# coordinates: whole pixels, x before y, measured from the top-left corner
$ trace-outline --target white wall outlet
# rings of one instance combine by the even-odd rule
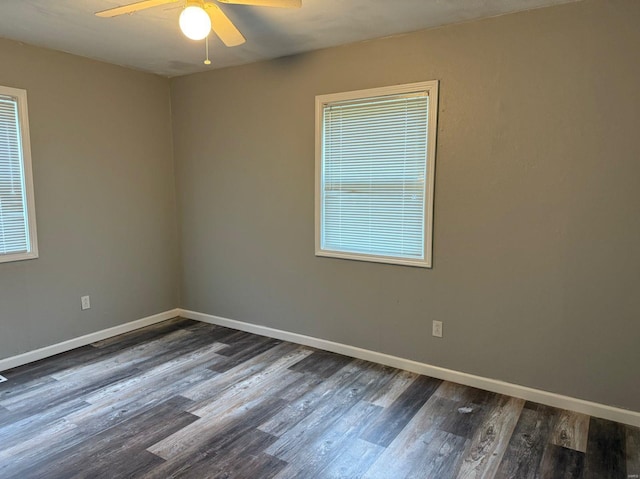
[[[443,323],[440,321],[435,321],[435,319],[432,323],[432,336],[442,338],[443,336]]]
[[[90,300],[90,296],[82,296],[81,299],[81,308],[82,310],[86,310],[91,308]]]

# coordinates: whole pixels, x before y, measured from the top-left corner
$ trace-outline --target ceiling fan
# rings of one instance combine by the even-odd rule
[[[231,47],[245,43],[245,38],[214,1],[198,0],[144,0],[98,12],[94,15],[107,18],[129,14],[142,10],[162,5],[174,3],[182,3],[184,7],[180,17],[179,24],[182,31],[188,38],[195,40],[205,39],[212,29],[227,47]],[[256,6],[288,8],[300,8],[303,0],[216,0],[221,3]]]

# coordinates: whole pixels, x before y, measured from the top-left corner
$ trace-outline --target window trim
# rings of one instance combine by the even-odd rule
[[[319,257],[328,257],[371,262],[428,268],[432,268],[433,252],[433,229],[436,143],[439,80],[428,81],[384,87],[321,95],[316,96],[315,101],[315,255]],[[323,114],[325,105],[337,102],[394,95],[408,93],[427,93],[429,100],[427,138],[427,151],[426,166],[427,176],[424,209],[425,213],[424,226],[424,259],[420,260],[359,253],[349,253],[322,249],[321,237],[322,233],[322,207],[323,139],[324,127]]]
[[[29,125],[28,113],[27,94],[26,90],[15,88],[0,86],[0,95],[13,98],[17,100],[18,110],[18,125],[20,133],[20,142],[22,157],[22,162],[26,203],[27,225],[30,250],[24,253],[18,253],[0,254],[0,263],[11,262],[34,259],[39,258],[37,235],[35,205],[35,199],[33,181]]]

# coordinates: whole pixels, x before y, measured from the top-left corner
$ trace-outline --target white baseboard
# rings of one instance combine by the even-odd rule
[[[195,320],[308,346],[413,372],[440,379],[453,382],[558,408],[570,410],[596,417],[640,427],[640,412],[623,409],[514,384],[439,367],[352,346],[281,330],[192,311],[180,309],[178,314],[184,318]]]
[[[4,371],[10,369],[83,346],[88,344],[115,336],[176,317],[180,315],[180,309],[174,309],[164,312],[93,333],[52,345],[0,360],[0,371]]]
[[[181,309],[175,309],[69,340],[15,356],[0,360],[0,372],[51,356],[179,316],[185,318],[222,326],[300,344],[414,372],[432,377],[515,397],[559,408],[566,409],[634,426],[640,427],[640,412],[633,411],[575,398],[448,369],[335,342],[212,315]]]

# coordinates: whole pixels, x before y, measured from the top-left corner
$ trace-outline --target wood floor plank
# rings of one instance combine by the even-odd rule
[[[305,358],[310,352],[304,348],[296,348],[274,361],[267,367],[261,371],[230,386],[212,400],[208,398],[198,403],[190,411],[200,417],[205,417],[219,412],[221,402],[227,407],[241,407],[242,403],[257,397],[264,395],[264,391],[269,391],[273,395],[299,378],[299,373],[290,370],[289,366]]]
[[[261,425],[260,429],[273,435],[280,436],[286,432],[291,430],[314,411],[321,407],[327,402],[332,401],[334,397],[341,397],[349,393],[348,389],[362,371],[362,364],[355,361],[350,363],[332,376],[319,384],[318,386],[306,392],[286,406],[284,410]]]
[[[114,347],[118,350],[122,350],[132,345],[139,345],[154,340],[178,330],[185,329],[185,326],[193,323],[193,321],[178,317],[142,328],[125,333],[92,343],[92,346],[99,349]]]
[[[81,398],[83,395],[87,395],[99,389],[133,376],[139,373],[139,369],[123,367],[118,369],[111,369],[103,371],[96,371],[93,375],[66,381],[59,381],[47,385],[45,394],[41,391],[35,390],[11,398],[3,404],[6,408],[15,413],[32,414],[37,414],[47,409],[67,401],[69,397]]]
[[[626,455],[627,475],[629,479],[640,479],[640,428],[638,427],[626,426]]]
[[[239,385],[244,385],[248,386],[260,379],[264,380],[272,377],[273,373],[283,370],[311,353],[308,349],[288,343],[282,343],[246,360],[245,362],[217,375],[215,378],[186,390],[183,394],[197,402],[200,407],[220,400],[222,396],[227,395],[230,389],[238,389]],[[296,374],[289,375],[284,376],[300,377]]]
[[[317,374],[319,377],[327,378],[331,376],[348,364],[353,361],[353,358],[326,351],[315,350],[314,352],[307,357],[290,368],[292,370],[303,373]]]
[[[407,371],[394,369],[390,378],[389,382],[373,393],[373,395],[368,400],[375,405],[382,407],[388,407],[395,402],[416,379],[419,375],[415,373]]]
[[[440,432],[439,426],[451,415],[455,415],[462,402],[461,400],[454,400],[434,394],[429,399],[394,440],[382,453],[367,471],[363,477],[369,479],[408,478],[414,469],[414,464],[429,461],[437,462],[440,451],[434,450],[432,446],[434,437]],[[463,450],[453,451],[443,451],[448,463],[457,464]],[[455,477],[451,475],[442,477]],[[444,432],[443,436],[449,434]]]
[[[123,464],[125,469],[131,469],[138,466],[137,462],[140,453],[152,444],[195,421],[197,417],[185,412],[183,407],[190,401],[184,398],[176,397],[136,416],[129,421],[108,429],[97,434],[87,441],[61,451],[45,464],[30,468],[22,473],[36,477],[68,478],[78,474],[84,477],[94,477],[107,471],[113,470],[116,464],[132,461],[129,465]],[[86,460],[90,457],[91,461]]]
[[[498,469],[503,456],[509,443],[525,402],[524,400],[505,396],[499,396],[494,407],[487,414],[486,418],[478,427],[473,437],[469,448],[464,458],[457,477],[461,479],[484,478],[494,477]]]
[[[232,333],[225,342],[228,346],[227,350],[222,354],[228,357],[230,357],[252,346],[263,343],[271,338],[263,336],[254,335],[248,332],[235,330]]]
[[[183,387],[187,388],[192,384],[209,379],[215,373],[203,367],[169,384],[156,384],[155,388],[137,395],[120,395],[112,402],[97,404],[88,404],[88,407],[79,410],[67,416],[66,419],[77,426],[86,435],[92,435],[98,432],[122,423],[137,415],[162,403],[175,395],[176,391]],[[192,403],[185,403],[187,408]]]
[[[13,444],[27,441],[52,425],[63,420],[68,421],[68,416],[73,413],[86,408],[90,405],[81,399],[75,399],[51,406],[50,408],[44,409],[40,412],[33,414],[22,412],[18,413],[14,413],[11,421],[4,425],[0,426],[0,438],[5,437],[11,437]],[[5,448],[9,447],[11,443],[0,440],[0,459],[3,457],[2,452]]]
[[[180,318],[175,318],[170,320],[153,325],[68,351],[28,364],[4,371],[2,374],[9,379],[12,385],[33,380],[43,380],[49,375],[62,371],[79,364],[87,364],[98,361],[107,356],[116,357],[130,347],[138,347],[146,342],[157,339],[172,332],[180,330],[184,325],[193,323],[193,321]]]
[[[477,430],[500,398],[498,394],[474,388],[464,388],[464,395],[459,395],[457,391],[450,397],[460,402],[460,405],[457,409],[457,414],[449,415],[438,428],[444,431],[465,438],[472,439]],[[452,387],[448,387],[448,391],[452,391]],[[443,390],[446,388],[438,388]]]
[[[55,477],[70,477],[74,472],[68,471],[58,474],[54,474],[49,471],[59,458],[69,456],[68,450],[77,450],[93,438],[88,436],[76,426],[71,424],[67,421],[61,420],[56,424],[50,425],[31,440],[20,443],[11,451],[10,460],[0,463],[0,477],[22,479],[26,478]],[[85,455],[85,461],[89,461],[89,455]]]
[[[505,478],[640,479],[640,429],[548,407],[343,356],[209,324],[177,318],[7,371],[8,382],[0,383],[0,478],[5,479],[121,478],[266,479],[279,478],[330,479]]]
[[[585,479],[627,479],[626,462],[627,457],[626,448],[626,428],[621,424],[606,420],[592,417],[590,421],[586,455],[585,474]]]
[[[8,381],[0,384],[0,398],[3,392],[8,392],[2,400],[11,399],[17,395],[22,395],[32,389],[36,389],[47,383],[55,384],[56,380],[50,375],[80,364],[88,364],[99,360],[104,356],[113,355],[113,352],[99,350],[90,345],[82,347],[44,359],[33,363],[33,369],[29,369],[30,364],[28,364],[2,373],[8,378]]]
[[[362,438],[370,442],[387,447],[399,433],[438,388],[442,384],[441,380],[425,376],[418,376],[410,386],[379,416],[375,422],[371,423],[363,433]]]
[[[367,394],[371,388],[377,388],[380,377],[377,373],[379,368],[364,361],[357,360],[350,363],[339,371],[355,371],[354,376],[341,376],[342,379],[347,379],[339,389],[329,391],[318,400],[310,413],[305,414],[303,418],[291,426],[294,421],[290,422],[278,441],[271,446],[266,452],[286,461],[292,460],[308,442],[323,434],[329,429],[336,426],[343,416]],[[260,426],[262,430],[271,429],[266,432],[274,433],[269,426],[265,424]],[[313,398],[301,399],[305,409],[309,410],[309,406],[303,402]],[[313,430],[313,434],[308,433]]]
[[[263,453],[247,461],[243,461],[232,477],[235,479],[253,479],[257,478],[264,479],[270,479],[275,478],[280,471],[285,468],[287,463],[273,456]],[[217,479],[227,479],[227,477],[222,476]]]
[[[407,476],[408,479],[429,477],[446,478],[451,478],[455,477],[455,472],[460,469],[463,458],[459,452],[464,449],[465,444],[469,441],[465,438],[438,429],[431,431],[431,439],[427,443],[424,454],[411,464],[411,468]]]
[[[64,419],[61,419],[41,429],[33,436],[26,440],[14,443],[8,450],[3,451],[6,455],[6,459],[0,463],[0,478],[15,478],[20,479],[34,477],[45,477],[34,473],[30,473],[25,471],[34,471],[37,467],[50,464],[57,455],[68,448],[72,448],[79,444],[86,442],[89,438],[75,425]]]
[[[46,376],[42,377],[38,376],[33,378],[22,378],[22,380],[11,379],[4,383],[0,383],[0,403],[7,401],[11,398],[20,395],[27,394],[31,391],[36,390],[41,390],[42,387],[47,384],[55,383],[57,380],[50,376]],[[0,406],[5,409],[3,406]]]
[[[177,433],[149,447],[148,451],[168,461],[154,470],[151,476],[159,479],[166,477],[177,477],[208,457],[215,457],[224,454],[224,451],[233,448],[234,444],[242,443],[247,435],[269,416],[276,413],[284,407],[284,401],[278,398],[267,397],[260,401],[256,400],[241,410],[235,410],[224,416],[223,420],[208,421],[209,418],[201,418]],[[179,433],[188,429],[190,433],[186,436]],[[262,431],[263,437],[268,435]]]
[[[321,384],[325,383],[327,380],[315,375],[307,375],[301,374],[297,380],[282,388],[278,392],[278,397],[290,403],[292,403],[310,391],[320,388]]]
[[[549,444],[544,453],[540,468],[541,472],[539,477],[542,479],[579,479],[586,477],[584,472],[585,464],[585,454],[575,450],[552,444]]]
[[[551,443],[560,446],[582,452],[586,452],[587,446],[590,417],[587,415],[571,411],[563,410],[560,414],[557,421],[552,436]]]
[[[215,344],[208,340],[208,338],[192,333],[181,338],[171,339],[168,335],[164,340],[164,349],[147,355],[145,359],[137,364],[136,367],[145,370],[153,368],[166,362],[194,352],[203,347]],[[224,343],[220,343],[221,345],[219,350],[222,351]]]
[[[44,379],[51,373],[57,371],[65,369],[69,363],[76,363],[87,358],[93,358],[96,353],[96,348],[90,345],[86,345],[81,347],[20,366],[2,371],[2,375],[11,381],[12,384],[19,384],[33,380]],[[7,386],[4,382],[1,387]]]
[[[274,442],[277,438],[254,428],[249,428],[236,434],[233,440],[226,440],[223,445],[218,441],[214,440],[209,443],[184,459],[170,463],[164,463],[146,474],[148,478],[164,479],[168,477],[190,477],[194,478],[237,477],[243,468],[245,461],[255,459],[262,454],[267,447]]]
[[[23,438],[15,442],[4,442],[2,451],[0,451],[0,477],[10,477],[12,473],[27,465],[31,464],[40,454],[37,452],[47,447],[53,438],[65,438],[65,433],[75,430],[76,426],[62,419],[48,425],[45,430],[41,430],[27,438]],[[17,458],[21,458],[22,464],[18,464]]]
[[[120,456],[129,456],[129,454],[114,454],[98,463],[93,463],[88,467],[81,465],[77,468],[77,472],[73,475],[63,475],[58,477],[61,479],[130,479],[142,477],[146,473],[164,462],[162,459],[146,451],[136,450],[135,457],[128,457],[123,461]],[[107,465],[104,461],[108,461]]]
[[[249,418],[259,417],[266,421],[270,416],[263,411],[266,405],[270,404],[272,408],[271,413],[276,414],[287,405],[284,401],[276,397],[264,394],[264,390],[252,390],[236,396],[233,402],[226,403],[221,399],[219,408],[208,415],[201,417],[196,421],[188,426],[150,447],[149,451],[167,460],[174,460],[197,450],[202,442],[209,442],[218,436],[220,430],[227,430]],[[297,373],[286,371],[289,375],[293,376]]]
[[[120,351],[115,359],[112,355],[96,355],[95,361],[86,361],[82,363],[75,362],[67,365],[65,369],[50,374],[50,377],[57,381],[48,389],[49,393],[56,387],[66,388],[74,384],[84,384],[90,382],[95,378],[102,377],[110,373],[130,368],[137,367],[151,356],[164,354],[173,341],[179,341],[186,336],[190,337],[193,333],[177,330],[165,336]],[[22,393],[13,395],[7,398],[0,399],[0,404],[12,410],[12,404],[23,404],[40,395],[40,391],[36,388],[31,388]]]
[[[314,434],[303,438],[303,443],[295,452],[289,451],[289,465],[276,476],[279,479],[304,479],[312,477],[322,477],[319,472],[328,467],[336,458],[339,452],[345,448],[347,444],[357,439],[364,426],[380,413],[381,407],[363,401],[359,401],[339,418],[334,427],[328,428],[321,434]],[[279,454],[271,451],[278,451],[277,445],[266,451],[281,459],[287,459]]]
[[[190,371],[197,370],[210,362],[224,345],[220,343],[214,343],[197,349],[188,353],[168,360],[127,379],[110,385],[85,396],[86,401],[95,405],[101,404],[105,405],[121,397],[123,392],[128,396],[136,396],[142,394],[147,394],[147,390],[156,390],[167,382],[175,382]],[[218,374],[210,374],[209,377],[214,377]]]
[[[541,477],[541,472],[543,455],[558,421],[561,411],[553,408],[535,403],[527,402],[525,404],[508,446],[496,475],[496,479],[535,479]]]
[[[210,343],[217,342],[228,344],[232,341],[228,339],[239,332],[233,329],[221,326],[205,323],[198,321],[191,321],[186,325],[182,327],[201,337],[207,338]]]
[[[225,360],[217,361],[209,367],[216,372],[224,372],[237,366],[243,363],[247,360],[281,344],[282,341],[274,339],[242,332],[242,334],[238,334],[228,338],[229,345],[218,352],[228,358]]]
[[[230,443],[224,448],[218,448],[216,452],[216,460],[214,464],[207,460],[201,461],[197,468],[193,468],[192,477],[205,477],[209,476],[218,477],[237,477],[241,475],[247,460],[254,460],[262,456],[265,449],[274,442],[277,438],[257,429],[253,428],[248,431],[238,435],[238,439]],[[270,470],[274,474],[281,469],[284,464],[280,461],[270,461]]]
[[[259,354],[254,356],[242,363],[217,375],[209,381],[197,385],[183,392],[183,395],[195,401],[214,401],[225,393],[230,388],[273,366],[273,363],[282,357],[296,352],[294,355],[300,359],[311,353],[307,349],[288,343],[282,343]],[[214,370],[215,368],[212,369],[209,364],[209,369]],[[226,360],[222,357],[221,361]]]
[[[191,353],[199,349],[216,343],[204,334],[195,334],[191,329],[178,329],[180,322],[162,334],[158,331],[143,342],[138,343],[127,341],[125,348],[117,349],[117,343],[97,350],[94,358],[77,362],[75,367],[100,369],[104,365],[117,368],[123,363],[133,365],[142,370],[152,369],[158,365]],[[70,366],[66,371],[67,375],[71,374],[78,375]],[[220,344],[218,348],[222,349],[224,345]],[[59,374],[54,375],[62,380]],[[133,361],[128,360],[133,357]]]
[[[8,370],[2,373],[14,384],[22,381],[42,378],[60,371],[66,370],[70,367],[80,364],[87,364],[99,360],[108,355],[114,357],[128,348],[133,346],[137,347],[150,340],[156,339],[168,333],[179,330],[185,325],[192,321],[179,318],[173,319],[110,338],[93,344],[87,345]]]
[[[354,479],[363,477],[366,471],[370,469],[372,464],[378,459],[386,448],[358,438],[354,437],[338,451],[331,462],[323,469],[318,472],[318,477],[329,479]]]
[[[218,372],[224,372],[244,363],[245,361],[261,354],[283,343],[278,340],[263,340],[265,341],[260,341],[233,355],[228,357],[228,359],[220,361],[217,361],[209,367],[212,370]],[[221,350],[220,354],[225,353],[225,350]]]

